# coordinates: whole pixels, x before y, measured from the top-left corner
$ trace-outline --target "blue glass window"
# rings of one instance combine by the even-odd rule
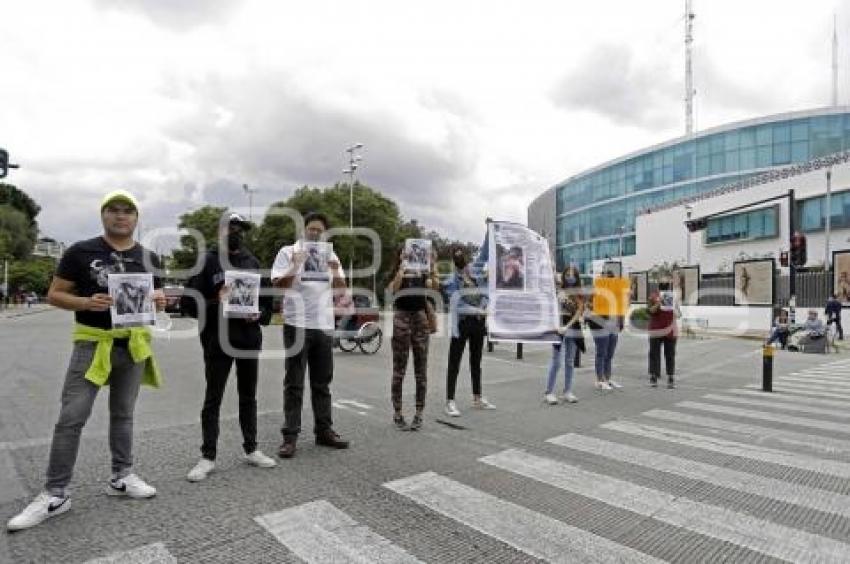
[[[762,238],[776,237],[778,233],[777,225],[778,213],[778,205],[773,207],[745,212],[727,216],[715,218],[709,220],[705,236],[707,244]]]

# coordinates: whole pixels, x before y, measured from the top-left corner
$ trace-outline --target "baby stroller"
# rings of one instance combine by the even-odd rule
[[[358,295],[353,297],[353,303],[335,305],[335,320],[334,345],[339,347],[342,351],[350,352],[357,348],[364,354],[374,354],[380,349],[382,342],[382,333],[379,321],[379,308],[373,307],[368,296]]]

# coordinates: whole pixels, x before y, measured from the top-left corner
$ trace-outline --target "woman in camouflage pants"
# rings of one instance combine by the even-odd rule
[[[427,385],[427,363],[430,329],[427,311],[429,304],[427,293],[439,287],[436,273],[435,256],[431,256],[430,271],[405,270],[404,249],[402,248],[397,255],[388,288],[393,295],[394,310],[392,346],[393,366],[391,389],[391,398],[394,411],[393,422],[401,430],[417,430],[421,428]],[[409,427],[402,413],[402,391],[410,350],[413,354],[416,392],[415,397],[415,413]]]

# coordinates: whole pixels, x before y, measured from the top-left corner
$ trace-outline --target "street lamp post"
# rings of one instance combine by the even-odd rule
[[[252,221],[253,197],[253,193],[258,190],[254,188],[249,188],[248,184],[242,184],[243,190],[247,195],[249,202],[249,221]]]
[[[350,200],[349,212],[350,217],[349,226],[353,232],[353,191],[356,171],[362,159],[361,155],[356,155],[356,151],[363,148],[363,143],[356,143],[344,150],[348,155],[348,167],[341,172],[349,176],[349,184]],[[353,241],[349,263],[349,287],[353,286],[353,280],[352,276],[353,268]]]
[[[686,234],[687,240],[687,249],[686,253],[687,265],[691,265],[691,234],[689,229]],[[685,206],[687,220],[690,221],[692,214],[693,207],[689,205]]]

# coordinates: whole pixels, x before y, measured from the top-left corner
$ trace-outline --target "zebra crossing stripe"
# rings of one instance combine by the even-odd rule
[[[728,389],[723,393],[755,397],[759,397],[766,400],[791,401],[801,404],[826,406],[833,407],[841,407],[846,409],[849,406],[847,401],[824,399],[805,397],[798,395],[792,397],[785,395],[777,395],[776,393],[768,394],[759,391],[751,390]]]
[[[569,525],[545,515],[504,500],[433,472],[426,472],[384,484],[386,488],[406,497],[423,506],[494,538],[522,552],[547,561],[567,563],[582,562],[635,562],[646,563],[663,561],[589,532]]]
[[[814,376],[842,381],[850,381],[850,371],[844,372],[834,369],[813,370],[809,369],[804,371],[796,372],[792,372],[790,376]]]
[[[804,377],[784,376],[777,379],[779,382],[785,381],[808,385],[810,384],[820,386],[828,386],[841,391],[850,391],[850,382],[844,379],[840,380],[836,380],[829,378],[818,376],[809,375]]]
[[[658,452],[629,446],[624,444],[572,433],[548,439],[547,442],[571,449],[622,462],[673,474],[690,479],[709,483],[726,488],[842,516],[850,518],[850,496],[830,492],[741,471],[733,470]]]
[[[742,398],[717,394],[706,394],[700,399],[759,407],[767,407],[779,409],[786,411],[829,416],[837,418],[850,419],[850,411],[846,410],[837,410],[814,406],[802,405],[795,403],[784,402],[781,398],[759,399]]]
[[[826,392],[841,393],[850,396],[850,388],[846,388],[815,382],[784,381],[782,378],[776,380],[776,384],[791,386],[799,388],[799,389]]]
[[[826,537],[774,523],[729,509],[681,497],[582,469],[557,461],[533,455],[519,449],[511,449],[479,459],[485,463],[594,500],[710,537],[735,544],[773,557],[790,561],[845,562],[850,550],[850,545]]]
[[[634,436],[672,443],[717,453],[771,463],[844,478],[850,478],[850,463],[829,460],[751,444],[727,440],[712,436],[676,430],[670,428],[647,425],[634,421],[611,421],[600,426],[600,428],[627,434]]]
[[[741,417],[791,425],[795,425],[842,433],[850,433],[850,426],[846,424],[820,420],[752,410],[692,401],[684,401],[676,404],[677,407],[692,409]]]
[[[658,409],[654,409],[641,413],[642,416],[656,419],[712,429],[738,435],[746,435],[754,441],[769,439],[789,445],[799,446],[827,454],[850,453],[850,441],[826,436],[781,430],[771,427],[747,424],[709,417]]]
[[[774,392],[782,392],[795,395],[795,397],[802,395],[807,396],[833,398],[838,398],[850,401],[850,395],[846,394],[842,394],[817,390],[813,390],[807,386],[801,386],[785,383],[777,383],[774,387]],[[761,385],[748,385],[744,388],[751,389],[761,389]]]
[[[113,553],[104,557],[88,560],[83,564],[124,564],[128,563],[137,564],[177,564],[177,559],[168,551],[163,543],[155,543],[127,551]]]
[[[256,517],[253,519],[268,531],[298,557],[308,563],[337,562],[342,563],[385,562],[412,564],[421,562],[403,549],[359,523],[325,500],[319,500]]]

